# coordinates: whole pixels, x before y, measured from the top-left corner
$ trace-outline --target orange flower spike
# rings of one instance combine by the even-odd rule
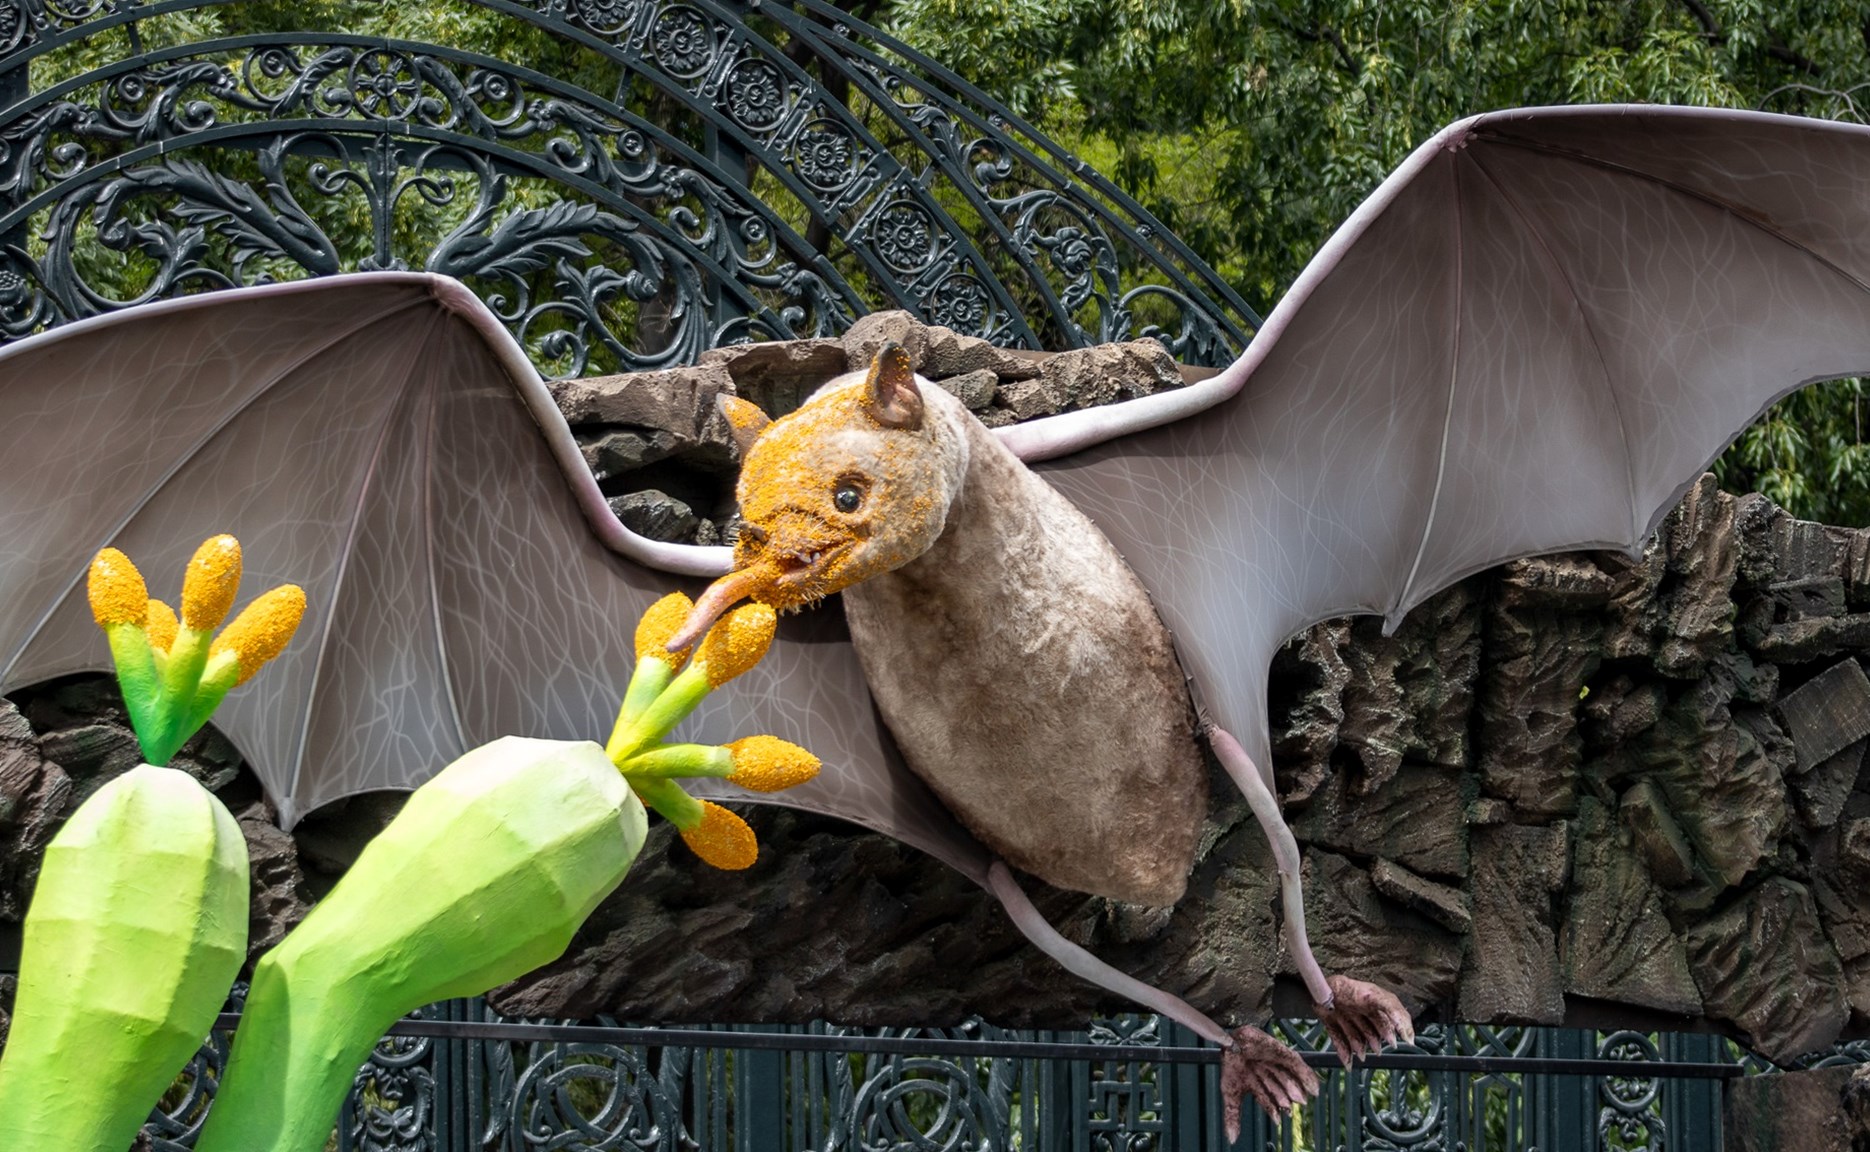
[[[303,617],[307,604],[306,594],[299,586],[289,584],[273,588],[250,603],[214,641],[210,649],[210,661],[224,654],[231,654],[239,669],[233,685],[245,683],[266,663],[277,657],[291,639]]]
[[[146,760],[160,765],[160,748],[151,740],[164,715],[160,672],[146,632],[150,603],[144,578],[129,557],[115,548],[104,548],[94,558],[87,574],[87,594],[94,618],[104,632],[110,648],[124,702]]]
[[[140,572],[124,553],[114,548],[104,548],[95,556],[88,573],[87,589],[90,606],[97,624],[107,629],[114,625],[134,625],[140,628],[146,624],[149,600],[146,583]]]
[[[770,735],[754,735],[730,742],[725,746],[732,758],[734,770],[727,778],[729,782],[752,791],[771,792],[786,789],[808,781],[817,775],[822,761],[804,748]]]
[[[737,607],[711,628],[698,647],[695,656],[696,663],[705,666],[709,687],[717,688],[759,663],[769,649],[776,630],[776,612],[771,606],[761,603],[748,603]]]
[[[707,800],[699,800],[704,815],[696,827],[679,829],[683,840],[704,862],[723,870],[744,870],[757,861],[758,845],[752,829],[739,817],[726,808]]]
[[[163,601],[152,598],[147,601],[147,632],[150,645],[158,655],[166,655],[178,634],[179,622],[176,612]]]
[[[754,603],[741,605],[718,621],[698,644],[687,666],[637,715],[622,715],[606,747],[607,755],[621,767],[631,757],[663,738],[700,703],[707,693],[753,667],[769,650],[776,627],[776,614],[769,605]],[[633,696],[626,695],[626,708]]]
[[[195,552],[186,569],[181,604],[181,621],[187,628],[198,631],[209,631],[220,625],[232,607],[241,577],[242,560],[239,542],[232,535],[220,534],[206,540]]]
[[[666,643],[679,629],[694,605],[689,597],[682,592],[673,592],[659,599],[645,611],[637,626],[634,639],[636,656],[639,661],[653,656],[668,666],[672,672],[680,668],[689,655],[690,649],[685,648],[671,653],[666,650]]]

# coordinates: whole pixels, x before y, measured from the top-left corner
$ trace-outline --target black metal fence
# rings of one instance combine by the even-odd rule
[[[361,1070],[333,1139],[342,1152],[623,1152],[938,1152],[1077,1152],[1179,1152],[1222,1147],[1217,1051],[1156,1016],[1124,1016],[1079,1033],[1012,1032],[977,1023],[951,1030],[860,1030],[831,1027],[669,1029],[501,1020],[477,1000],[434,1005],[404,1022]],[[1720,1149],[1722,1082],[1769,1068],[1718,1036],[1560,1029],[1429,1026],[1414,1045],[1390,1050],[1367,1067],[1340,1071],[1320,1029],[1305,1022],[1281,1022],[1278,1033],[1306,1054],[1326,1083],[1321,1095],[1292,1121],[1276,1126],[1250,1111],[1240,1147],[1256,1150],[1611,1152]],[[187,1150],[209,1106],[229,1040],[224,1030],[211,1038],[147,1128],[157,1152]],[[1870,1063],[1870,1040],[1846,1044],[1807,1064]]]

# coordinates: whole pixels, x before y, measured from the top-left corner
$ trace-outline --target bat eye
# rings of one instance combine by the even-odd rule
[[[850,481],[839,482],[834,492],[834,504],[838,511],[845,513],[855,512],[861,505],[864,495],[863,489]]]

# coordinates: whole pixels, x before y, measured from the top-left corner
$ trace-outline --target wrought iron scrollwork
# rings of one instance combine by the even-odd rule
[[[1134,204],[986,98],[895,42],[814,0],[765,5],[751,25],[752,0],[459,0],[613,62],[626,83],[606,97],[510,63],[443,46],[313,31],[209,39],[137,53],[138,21],[167,13],[214,10],[228,0],[0,0],[0,77],[21,78],[42,55],[127,28],[134,53],[15,100],[0,125],[0,338],[151,298],[355,268],[431,268],[461,275],[492,304],[551,375],[662,366],[731,340],[833,335],[866,310],[907,306],[928,320],[1009,344],[1055,347],[1155,335],[1187,361],[1221,363],[1236,354],[1258,317]]]

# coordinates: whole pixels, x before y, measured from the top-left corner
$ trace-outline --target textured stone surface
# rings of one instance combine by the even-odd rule
[[[1453,996],[1461,966],[1460,938],[1396,903],[1381,899],[1369,875],[1351,860],[1328,851],[1306,850],[1303,869],[1308,933],[1319,961],[1328,971],[1341,972],[1377,983],[1395,993],[1413,1013],[1430,1004],[1446,1002]]]
[[[1428,876],[1459,877],[1467,872],[1466,825],[1460,772],[1452,769],[1412,764],[1403,766],[1385,785],[1361,797],[1355,794],[1350,772],[1336,773],[1302,814],[1288,815],[1295,832],[1302,840],[1338,850],[1382,856]]]
[[[1573,828],[1575,843],[1570,873],[1578,879],[1565,911],[1561,952],[1565,993],[1638,1005],[1685,1015],[1699,1015],[1702,1006],[1681,939],[1674,932],[1664,911],[1661,893],[1628,834],[1605,804],[1585,797]]]
[[[1533,1023],[1558,1023],[1564,1016],[1563,989],[1555,929],[1554,898],[1566,881],[1568,830],[1562,823],[1551,826],[1510,825],[1475,830],[1471,893],[1474,929],[1460,978],[1458,1012],[1462,1020],[1505,1020]]]
[[[1845,1124],[1844,1098],[1856,1068],[1834,1067],[1822,1069],[1774,1073],[1729,1081],[1724,1095],[1723,1152],[1856,1152]]]
[[[1849,1012],[1842,993],[1843,976],[1839,958],[1822,930],[1815,901],[1807,887],[1777,876],[1752,889],[1726,909],[1689,929],[1686,940],[1691,966],[1709,1012],[1738,1024],[1751,1038],[1755,1048],[1770,1059],[1782,1062],[1833,1043],[1844,1027]]]
[[[847,352],[843,341],[824,339],[820,340],[778,341],[728,346],[703,352],[699,362],[703,365],[722,365],[731,377],[735,394],[774,416],[794,410],[823,383],[847,370]]]
[[[1428,880],[1388,860],[1377,859],[1370,869],[1371,882],[1379,894],[1421,913],[1453,932],[1465,934],[1471,926],[1471,916],[1464,893],[1458,888]]]
[[[1842,659],[1781,698],[1777,708],[1794,743],[1797,771],[1806,771],[1870,735],[1870,679],[1855,659]]]

